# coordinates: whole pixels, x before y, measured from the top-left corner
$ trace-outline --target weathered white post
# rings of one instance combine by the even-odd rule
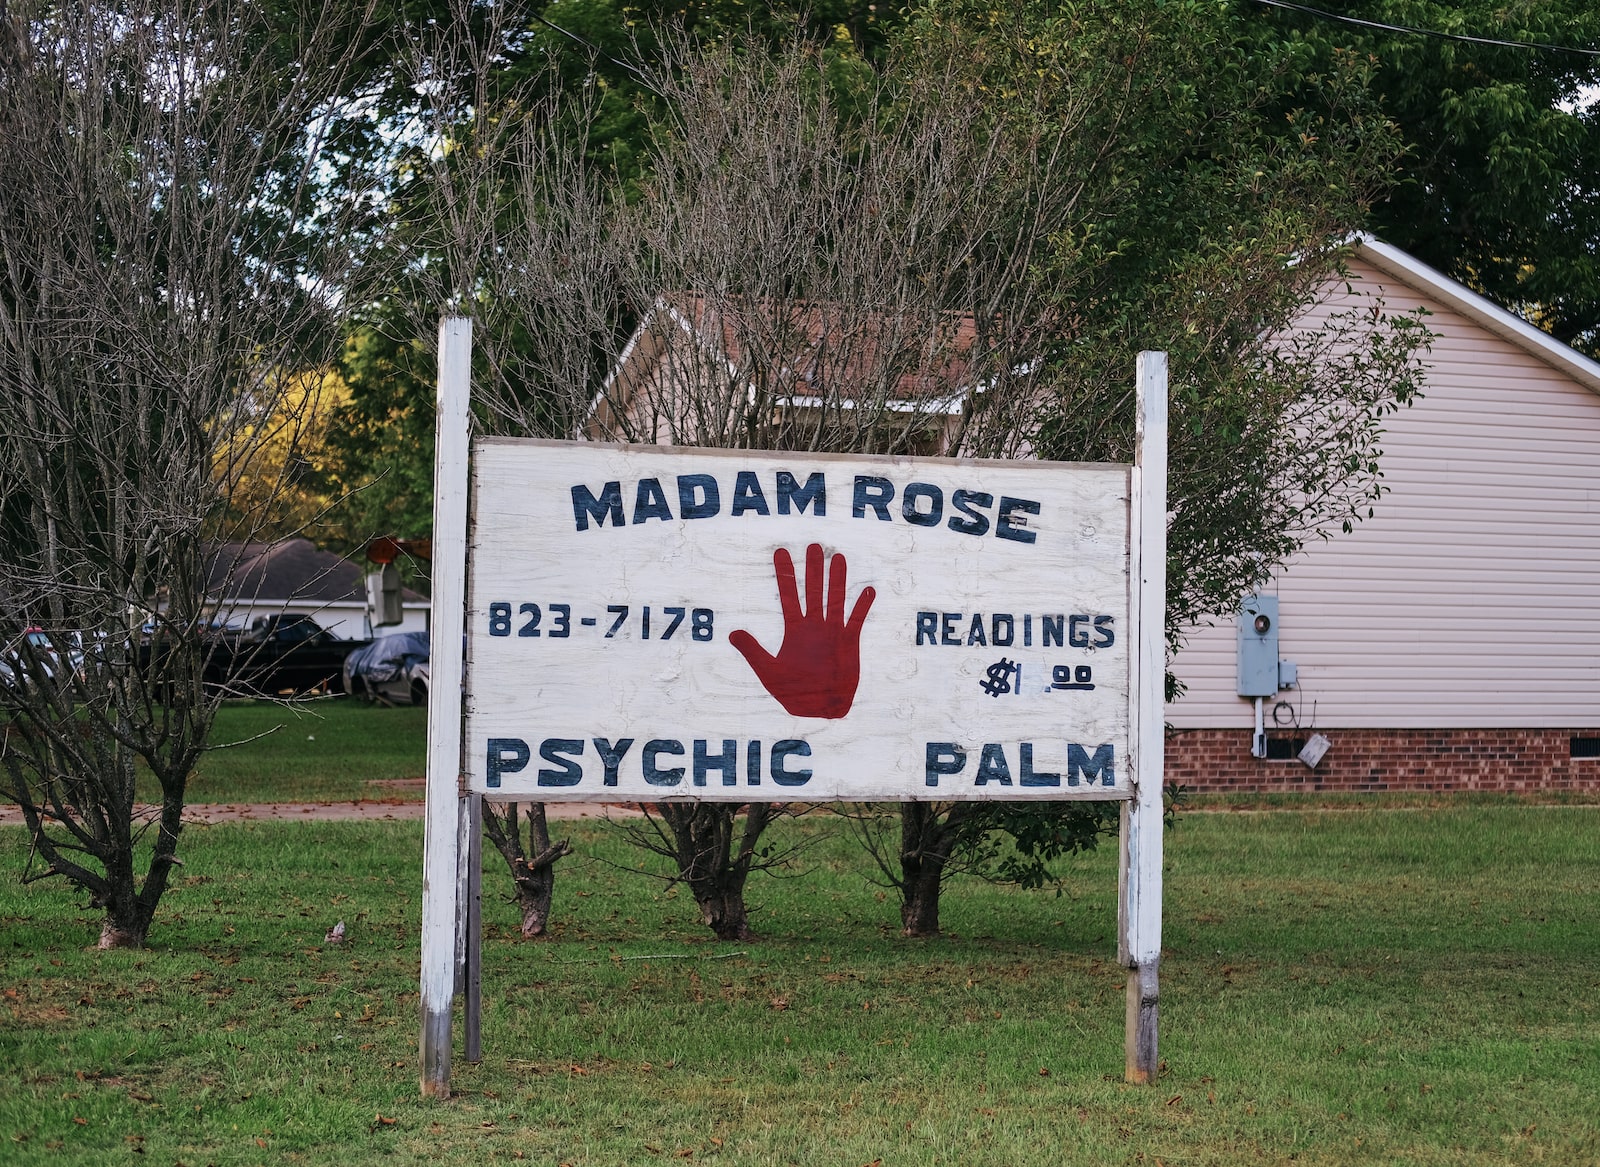
[[[431,649],[432,681],[429,687],[428,742],[420,988],[421,1027],[419,1044],[421,1089],[423,1096],[449,1097],[451,1017],[455,983],[461,817],[464,811],[462,779],[462,679],[467,536],[471,319],[448,316],[441,321],[439,338]]]
[[[463,968],[464,1060],[470,1064],[481,1063],[482,922],[481,917],[482,887],[482,796],[468,793],[465,802],[465,812],[461,817],[464,842],[459,855],[463,870],[458,880],[458,913],[464,917],[462,963]]]
[[[1159,1003],[1158,976],[1161,945],[1162,877],[1167,491],[1167,355],[1160,352],[1141,352],[1138,357],[1136,454],[1132,473],[1131,540],[1134,563],[1130,583],[1130,605],[1137,632],[1130,676],[1130,734],[1135,790],[1132,800],[1122,804],[1119,881],[1119,959],[1128,970],[1125,1045],[1125,1076],[1130,1083],[1154,1082],[1159,1064],[1158,1039]]]

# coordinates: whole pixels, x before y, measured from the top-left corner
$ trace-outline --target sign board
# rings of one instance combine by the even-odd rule
[[[468,586],[465,760],[471,790],[493,797],[548,801],[1018,799],[1128,798],[1130,791],[1130,467],[1111,465],[869,457],[483,439],[474,446]]]
[[[429,750],[422,903],[419,1060],[423,1095],[449,1097],[454,986],[467,985],[468,1058],[477,1057],[477,810],[482,800],[613,802],[1120,798],[1117,957],[1127,968],[1125,1076],[1152,1083],[1158,1074],[1166,500],[1166,354],[1147,352],[1138,357],[1136,450],[1133,466],[990,462],[616,446],[470,437],[471,320],[447,317],[440,326]]]

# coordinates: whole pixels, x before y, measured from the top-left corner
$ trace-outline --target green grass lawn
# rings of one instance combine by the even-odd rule
[[[503,1163],[595,1165],[707,1160],[722,1164],[1465,1164],[1600,1163],[1600,809],[1470,806],[1407,811],[1188,816],[1168,838],[1162,1051],[1167,1068],[1154,1089],[1122,1083],[1123,972],[1114,965],[1114,847],[1071,861],[1063,897],[962,883],[947,894],[945,938],[920,944],[898,938],[895,903],[866,882],[863,856],[822,817],[785,827],[812,837],[804,876],[752,884],[760,943],[711,943],[686,897],[629,872],[640,861],[601,828],[572,828],[580,852],[560,867],[554,940],[521,942],[502,869],[486,869],[484,1063],[456,1066],[454,1100],[420,1100],[415,1056],[421,824],[239,824],[186,830],[183,868],[144,952],[90,952],[99,917],[59,885],[18,886],[27,848],[20,829],[0,829],[0,1161],[8,1164]],[[323,931],[343,918],[348,942],[326,946]]]
[[[190,803],[351,801],[361,799],[422,799],[422,789],[373,784],[396,779],[421,779],[425,774],[426,708],[367,706],[343,696],[284,703],[265,701],[229,701],[219,711],[209,745],[189,785],[187,799]],[[157,793],[152,781],[141,787],[141,797],[154,802]]]

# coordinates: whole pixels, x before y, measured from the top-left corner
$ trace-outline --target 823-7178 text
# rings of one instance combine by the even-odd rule
[[[648,604],[635,609],[628,605],[608,605],[605,610],[608,623],[603,639],[628,638],[636,632],[640,640],[671,640],[687,622],[686,632],[693,641],[708,642],[714,639],[714,612],[708,608],[667,605],[653,609]],[[564,603],[554,603],[543,606],[533,602],[514,603],[498,601],[488,604],[488,633],[491,637],[548,638],[558,639],[571,637],[573,627],[572,606]],[[602,617],[581,615],[576,622],[579,628],[599,628]]]

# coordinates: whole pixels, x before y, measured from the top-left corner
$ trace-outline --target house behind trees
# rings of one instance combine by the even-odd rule
[[[1204,791],[1600,789],[1600,366],[1397,249],[1369,239],[1351,262],[1350,291],[1340,288],[1319,312],[1383,297],[1391,311],[1424,305],[1434,337],[1423,398],[1388,421],[1381,465],[1388,491],[1369,520],[1303,550],[1261,591],[1277,598],[1280,656],[1296,665],[1298,682],[1266,700],[1267,757],[1252,757],[1253,701],[1237,696],[1237,623],[1231,613],[1192,635],[1172,666],[1189,691],[1169,706],[1168,778]],[[1297,759],[1301,747],[1318,732],[1331,744],[1314,769]]]

